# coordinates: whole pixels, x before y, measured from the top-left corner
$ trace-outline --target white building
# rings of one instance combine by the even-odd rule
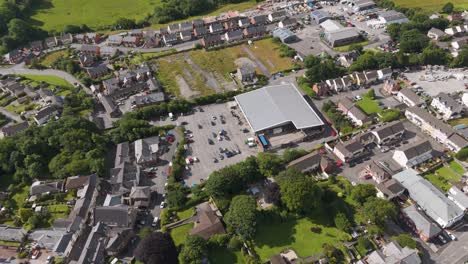
[[[409,22],[409,19],[402,13],[398,12],[394,10],[387,10],[389,11],[384,11],[379,13],[379,17],[380,22],[388,25],[389,24],[396,24],[394,23],[400,24]]]
[[[418,106],[422,104],[423,102],[422,98],[417,95],[412,89],[406,88],[405,89],[401,89],[396,96],[396,99],[401,102],[405,104],[410,107]]]
[[[468,93],[464,93],[462,97],[462,101],[467,108],[468,106]]]
[[[432,147],[429,141],[425,141],[419,142],[415,144],[409,145],[401,149],[395,151],[393,157],[392,157],[401,167],[406,168],[411,168],[432,158]]]
[[[463,106],[456,101],[449,95],[445,93],[441,93],[436,96],[432,99],[431,106],[437,110],[437,112],[441,114],[444,120],[447,120],[455,118],[460,117],[463,109]]]
[[[468,197],[464,192],[457,188],[457,187],[454,186],[450,188],[447,194],[447,197],[455,203],[458,207],[464,211],[466,211],[468,208]]]
[[[375,138],[376,143],[380,146],[383,145],[387,144],[402,137],[405,131],[405,129],[401,121],[396,121],[375,129],[371,131]]]

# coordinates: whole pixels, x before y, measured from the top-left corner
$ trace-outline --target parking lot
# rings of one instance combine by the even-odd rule
[[[435,96],[442,92],[447,93],[453,93],[462,92],[466,90],[465,85],[468,85],[468,82],[465,80],[459,80],[452,78],[444,79],[444,77],[449,76],[453,74],[459,74],[464,75],[468,74],[465,71],[453,69],[455,70],[447,72],[437,71],[433,71],[433,72],[422,70],[421,71],[409,72],[402,74],[411,82],[415,82],[424,89],[422,90],[430,96]],[[421,80],[429,77],[433,77],[434,79],[433,81]],[[439,81],[435,78],[441,78]]]
[[[167,120],[155,122],[154,125],[177,124],[183,124],[190,138],[193,142],[187,145],[187,157],[196,157],[198,161],[187,166],[189,170],[186,173],[185,181],[188,186],[200,183],[200,181],[206,180],[211,172],[232,164],[242,161],[247,157],[252,155],[256,155],[259,151],[258,147],[250,148],[245,142],[249,137],[253,137],[252,133],[242,131],[245,129],[249,130],[250,128],[237,109],[235,112],[241,119],[241,126],[238,119],[233,116],[227,103],[222,104],[214,104],[197,108],[193,114],[186,116],[180,116],[174,121]],[[234,155],[228,158],[224,153],[225,149],[229,151]],[[218,134],[224,129],[224,137]],[[223,123],[220,116],[225,118]]]

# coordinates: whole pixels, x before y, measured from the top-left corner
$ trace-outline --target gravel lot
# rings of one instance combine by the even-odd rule
[[[411,82],[415,82],[423,88],[425,92],[429,94],[430,96],[434,96],[442,92],[449,93],[454,93],[461,92],[465,91],[465,84],[468,84],[468,80],[457,80],[453,78],[445,80],[435,81],[431,82],[427,81],[420,81],[420,77],[425,75],[426,71],[420,71],[405,73],[404,74]],[[433,76],[442,76],[447,75],[447,73],[436,72]],[[465,75],[467,74],[465,71]]]

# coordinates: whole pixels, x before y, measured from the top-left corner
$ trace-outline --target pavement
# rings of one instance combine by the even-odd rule
[[[449,242],[447,246],[437,253],[437,254],[434,258],[435,263],[448,264],[460,264],[468,262],[468,224],[465,224],[457,231],[452,232],[457,236],[457,240]]]

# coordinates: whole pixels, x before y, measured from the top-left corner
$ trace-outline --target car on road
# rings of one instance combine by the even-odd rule
[[[449,235],[449,236],[451,239],[452,240],[457,240],[457,237],[455,235],[448,231],[445,232]]]
[[[163,200],[160,205],[161,210],[162,209],[166,207],[166,204]]]

